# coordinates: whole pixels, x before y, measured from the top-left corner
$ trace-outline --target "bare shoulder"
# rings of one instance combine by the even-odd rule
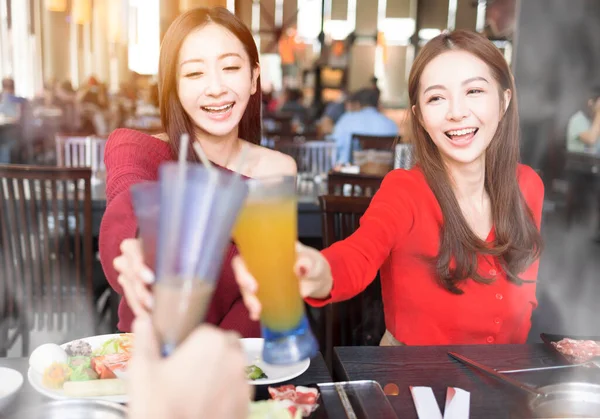
[[[251,177],[264,177],[278,175],[295,175],[297,172],[297,168],[295,160],[290,156],[280,152],[260,146],[248,143],[245,144],[250,147],[247,158],[248,160],[248,173],[243,173]]]
[[[169,138],[167,134],[165,133],[160,133],[152,135],[153,137],[158,139],[166,143],[170,142],[169,141]]]

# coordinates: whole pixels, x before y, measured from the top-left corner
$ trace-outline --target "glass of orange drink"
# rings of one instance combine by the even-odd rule
[[[238,216],[233,236],[239,251],[249,271],[258,282],[257,296],[262,306],[261,317],[261,327],[264,340],[263,358],[266,363],[275,364],[286,364],[295,363],[314,356],[318,350],[318,346],[307,320],[303,300],[300,294],[298,278],[293,271],[296,258],[297,216],[296,178],[292,176],[282,176],[263,179],[251,179],[247,181],[249,193],[245,203]]]

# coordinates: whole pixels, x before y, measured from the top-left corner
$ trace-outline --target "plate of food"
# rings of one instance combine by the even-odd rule
[[[126,371],[133,347],[133,334],[112,334],[95,336],[76,340],[61,345],[45,344],[40,346],[33,351],[29,359],[28,379],[35,390],[48,397],[54,399],[87,398],[123,403],[127,402],[126,389]]]
[[[256,385],[268,385],[288,381],[304,373],[310,365],[310,358],[298,363],[283,366],[268,364],[262,360],[262,352],[264,341],[262,338],[246,338],[240,340],[245,353],[247,362],[246,371],[249,383]]]
[[[600,367],[600,336],[570,336],[554,334],[541,333],[540,336],[543,342],[552,348],[557,352],[567,361],[574,364],[583,364],[587,363],[591,367]]]

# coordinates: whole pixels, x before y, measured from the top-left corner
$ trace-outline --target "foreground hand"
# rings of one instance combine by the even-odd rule
[[[184,419],[211,418],[217,419],[246,418],[252,395],[252,388],[247,382],[245,371],[246,360],[239,342],[239,336],[232,332],[226,332],[210,326],[202,326],[191,333],[169,358],[160,358],[159,345],[149,317],[144,315],[137,317],[132,328],[135,334],[135,350],[128,367],[129,383],[129,419],[160,419],[169,418]]]
[[[113,260],[113,265],[119,274],[118,281],[122,287],[126,300],[136,317],[143,314],[148,314],[152,306],[152,295],[149,289],[149,285],[154,281],[154,273],[144,264],[141,243],[140,239],[124,239],[120,247],[122,254]]]
[[[328,262],[320,252],[313,248],[305,246],[298,242],[296,243],[296,262],[294,266],[294,272],[299,280],[300,292],[303,298],[308,298],[323,299],[328,297],[333,286],[333,282],[330,267]],[[232,261],[233,270],[245,304],[249,311],[251,319],[256,321],[260,319],[261,306],[256,294],[258,286],[256,280],[248,270],[242,258],[238,255]]]

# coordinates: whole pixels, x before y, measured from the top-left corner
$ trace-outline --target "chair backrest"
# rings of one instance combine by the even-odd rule
[[[325,175],[334,167],[336,158],[336,146],[335,142],[323,141],[295,142],[295,141],[279,141],[275,143],[275,149],[281,152],[292,156],[296,162],[299,174]]]
[[[368,197],[373,196],[380,186],[383,180],[382,176],[362,174],[355,174],[332,171],[328,173],[327,183],[329,195],[348,196],[364,196]]]
[[[385,324],[379,275],[374,280],[365,290],[355,297],[343,302],[331,304],[325,307],[324,314],[324,319],[319,326],[317,334],[324,351],[327,365],[331,368],[333,356],[333,347],[338,346],[369,345],[378,345],[385,331]],[[339,240],[347,238],[358,228],[360,219],[367,209],[370,203],[370,197],[319,196],[322,215],[323,243],[326,248]]]
[[[61,167],[90,167],[93,173],[101,172],[105,170],[104,161],[104,152],[106,143],[106,139],[93,136],[65,136],[58,133],[55,138],[56,142],[57,165]]]
[[[371,201],[371,197],[358,197],[342,196],[324,195],[319,197],[319,203],[321,208],[323,236],[323,246],[328,247],[338,241],[343,240],[348,237],[358,228],[360,219],[367,209]]]
[[[377,136],[365,135],[353,134],[352,139],[352,151],[356,150],[358,145],[359,149],[366,150],[371,149],[389,151],[393,151],[393,147],[396,142],[400,140],[400,136],[396,135],[392,136]]]
[[[93,253],[92,242],[91,172],[90,168],[63,168],[44,166],[0,165],[0,279],[0,318],[13,318],[22,329],[24,357],[28,352],[28,331],[37,324],[38,328],[70,330],[93,320],[92,274]]]

